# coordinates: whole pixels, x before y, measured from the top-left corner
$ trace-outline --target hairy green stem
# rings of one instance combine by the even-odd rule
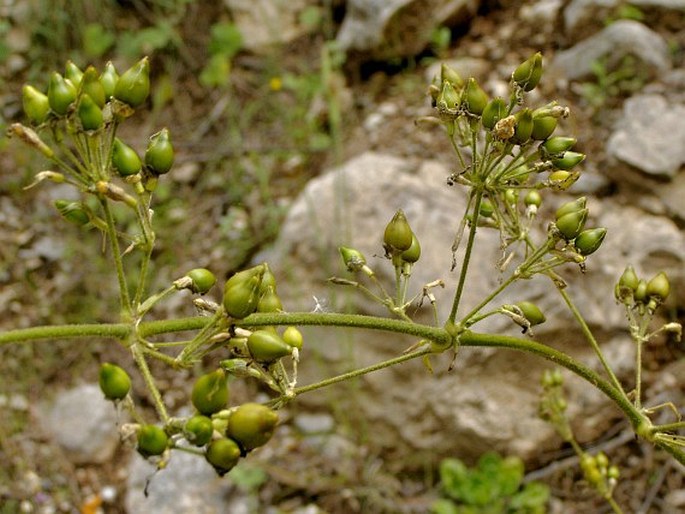
[[[148,390],[150,391],[155,408],[161,420],[165,423],[168,421],[169,417],[160,392],[157,387],[142,350],[139,341],[135,341],[131,347],[132,355],[142,375]]]
[[[109,240],[118,280],[120,292],[120,300],[122,312],[131,315],[131,305],[121,253],[114,218],[107,199],[101,197],[100,202],[104,213],[107,226],[107,236]]]

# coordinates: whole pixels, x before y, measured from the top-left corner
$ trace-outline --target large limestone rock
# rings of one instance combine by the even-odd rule
[[[457,275],[450,271],[452,238],[466,201],[463,189],[445,186],[448,169],[437,162],[410,162],[388,155],[367,153],[312,181],[292,207],[269,260],[279,276],[279,293],[287,310],[349,310],[383,315],[385,310],[354,291],[326,286],[325,279],[333,275],[353,278],[342,268],[336,248],[342,244],[358,248],[391,291],[394,272],[382,256],[381,239],[384,227],[398,207],[404,210],[423,247],[423,254],[413,273],[413,294],[425,283],[440,278],[448,285],[445,291],[437,290],[440,324],[447,318]],[[540,374],[551,365],[535,357],[504,350],[462,348],[452,372],[447,372],[451,354],[435,358],[433,376],[418,362],[411,362],[364,377],[357,386],[303,395],[298,401],[359,413],[369,421],[368,441],[392,455],[436,460],[450,454],[474,456],[489,448],[528,457],[556,440],[550,428],[536,418]],[[603,347],[620,373],[632,363],[632,345],[625,332],[624,314],[613,300],[612,290],[629,254],[639,272],[652,273],[661,265],[669,269],[675,281],[682,280],[682,257],[685,253],[685,242],[674,224],[634,209],[591,201],[592,225],[608,226],[610,244],[590,260],[586,276],[571,267],[563,274],[569,277],[570,291],[587,320],[603,337]],[[306,333],[300,384],[305,384],[352,367],[366,365],[401,354],[415,340],[376,332],[309,328]],[[596,366],[590,350],[547,279],[535,278],[497,298],[492,307],[520,299],[536,300],[550,320],[535,331],[538,339],[570,352]],[[502,278],[494,263],[501,257],[498,233],[483,229],[478,240],[460,310],[462,314],[477,304]],[[582,405],[583,415],[575,424],[581,438],[595,437],[607,421],[604,397],[579,380],[570,380],[571,416],[575,416]],[[507,319],[492,317],[475,329],[519,333]],[[431,315],[425,304],[417,316],[430,324]]]

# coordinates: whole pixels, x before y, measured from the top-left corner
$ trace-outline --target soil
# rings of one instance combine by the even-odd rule
[[[148,123],[125,134],[143,141],[157,126],[171,126],[178,156],[171,183],[160,192],[162,231],[171,236],[158,244],[155,288],[174,278],[177,271],[203,265],[225,277],[246,264],[275,238],[283,213],[305,184],[328,167],[371,148],[413,159],[430,158],[451,159],[446,140],[416,127],[413,119],[430,112],[426,89],[426,68],[440,58],[473,56],[490,63],[492,76],[499,76],[538,49],[547,57],[569,38],[558,27],[532,27],[518,21],[519,6],[535,2],[485,1],[479,15],[466,26],[454,27],[450,47],[392,63],[368,61],[355,55],[327,77],[324,86],[316,85],[325,38],[319,34],[302,37],[270,57],[241,53],[233,60],[229,90],[207,91],[197,80],[210,28],[220,14],[190,4],[185,20],[176,26],[185,44],[178,56],[161,53],[152,60],[153,79],[173,82],[173,97],[160,109],[151,109]],[[97,381],[98,362],[120,359],[124,350],[100,340],[81,345],[58,342],[0,347],[0,405],[5,413],[0,419],[0,513],[39,512],[123,513],[127,471],[120,465],[74,465],[67,454],[47,438],[38,420],[41,403],[74,384]],[[83,237],[57,221],[50,203],[59,196],[43,185],[23,192],[40,163],[9,142],[0,147],[0,329],[91,320],[116,320],[115,285],[99,279],[107,267],[94,232]],[[270,478],[256,493],[262,506],[273,505],[285,512],[314,503],[326,512],[427,512],[437,495],[435,469],[422,475],[389,473],[382,457],[358,439],[358,434],[345,433],[355,449],[344,462],[332,462],[305,442],[290,437],[262,463]],[[682,467],[628,435],[620,423],[592,446],[607,451],[623,472],[614,496],[627,512],[664,513],[663,498],[669,491],[684,490]],[[610,512],[609,506],[589,489],[569,448],[562,447],[555,453],[541,455],[527,466],[529,477],[549,484],[554,498],[549,512],[567,513]],[[612,96],[602,108],[602,115],[573,89],[561,90],[543,81],[539,94],[572,106],[574,136],[599,169],[604,159],[602,144],[623,98]],[[648,352],[647,393],[657,396],[663,386],[658,379],[669,367],[679,377],[674,361],[683,353],[665,343]],[[19,91],[28,74],[25,69],[4,78],[4,110],[9,121],[19,121]],[[265,83],[265,78],[284,79],[308,74],[309,80],[300,87],[320,88],[302,101],[297,91]],[[381,109],[384,121],[370,138],[364,122]],[[176,303],[160,314],[193,314],[189,306]],[[139,27],[141,21],[132,16],[118,21],[121,26]],[[98,504],[109,486],[118,492],[113,500]],[[182,399],[184,384],[173,384]],[[325,144],[316,144],[321,135],[328,137]],[[124,445],[117,451],[132,454]],[[190,243],[182,234],[194,234]],[[168,374],[161,366],[155,373]],[[230,184],[235,177],[244,183]]]

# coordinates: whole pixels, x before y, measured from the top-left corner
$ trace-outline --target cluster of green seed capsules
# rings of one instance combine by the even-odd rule
[[[71,60],[66,65],[64,75],[53,71],[45,92],[32,85],[24,85],[22,92],[23,108],[31,126],[14,123],[8,133],[19,138],[47,158],[56,169],[42,171],[36,177],[35,184],[44,180],[60,183],[70,183],[84,192],[101,196],[135,207],[139,200],[111,180],[116,176],[133,185],[137,194],[154,191],[159,176],[166,174],[172,167],[175,156],[168,129],[164,128],[150,137],[144,155],[140,156],[135,149],[116,136],[119,125],[145,103],[150,93],[149,62],[147,56],[120,75],[110,61],[101,72],[89,65],[83,72]],[[98,221],[90,209],[81,202],[58,200],[55,206],[65,219],[79,225],[98,225]]]
[[[648,313],[653,313],[659,305],[667,299],[670,293],[670,282],[665,272],[661,271],[648,280],[639,278],[633,267],[629,265],[625,269],[615,287],[614,291],[616,299],[630,309],[636,308],[641,311],[646,309]]]

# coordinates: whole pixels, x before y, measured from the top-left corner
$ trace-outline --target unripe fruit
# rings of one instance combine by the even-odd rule
[[[360,271],[366,263],[366,260],[363,254],[359,251],[355,249],[347,247],[343,246],[339,247],[339,251],[346,267],[348,271],[355,272]]]
[[[534,124],[531,109],[525,108],[516,113],[514,116],[516,121],[516,125],[514,130],[514,134],[510,141],[520,145],[525,143],[530,139],[533,129]]]
[[[257,308],[257,312],[265,313],[274,312],[283,312],[283,307],[280,299],[276,293],[274,287],[269,286],[266,290],[261,296],[258,302]]]
[[[260,329],[251,333],[247,341],[247,345],[251,355],[257,361],[266,363],[275,361],[284,356],[291,355],[292,351],[292,347],[283,341],[283,339],[276,333],[270,330],[264,329]]]
[[[587,199],[586,197],[580,197],[575,200],[562,204],[557,210],[555,214],[555,219],[559,220],[558,219],[564,215],[572,212],[576,212],[585,208],[586,207]]]
[[[169,130],[165,128],[151,137],[144,157],[145,163],[152,172],[157,175],[161,175],[167,173],[172,167],[174,160],[174,150],[169,138]]]
[[[106,100],[108,100],[113,96],[116,84],[119,78],[115,68],[111,61],[108,61],[105,66],[105,68],[101,75],[99,79],[101,84],[102,84]]]
[[[68,80],[77,88],[80,86],[83,77],[83,73],[73,61],[68,60],[65,66],[65,71],[64,78]]]
[[[58,73],[54,72],[51,76],[48,88],[48,94],[47,94],[50,107],[53,112],[60,116],[67,114],[69,108],[76,99],[77,95],[77,91],[73,84],[65,79]]]
[[[571,169],[577,165],[585,159],[585,154],[580,153],[571,151],[565,151],[561,157],[551,159],[552,164],[558,169],[567,171]]]
[[[508,205],[512,206],[516,206],[516,205],[518,201],[518,196],[519,194],[517,190],[513,189],[510,188],[505,191],[505,199]]]
[[[418,261],[421,255],[421,249],[420,244],[418,240],[414,234],[410,248],[401,253],[401,259],[405,262],[410,263],[414,263]]]
[[[285,330],[282,336],[283,341],[290,346],[299,349],[301,349],[303,345],[303,337],[301,333],[297,328],[293,326],[288,326]]]
[[[487,198],[483,198],[481,202],[479,210],[479,214],[484,217],[488,218],[492,217],[494,211],[494,207],[491,201]]]
[[[524,316],[531,326],[537,325],[542,323],[547,320],[544,315],[537,305],[531,302],[527,301],[521,301],[516,304],[519,308]]]
[[[664,301],[669,296],[670,290],[670,282],[665,272],[660,272],[648,281],[646,291],[647,297],[656,297],[660,301]]]
[[[576,171],[555,170],[557,171],[550,173],[548,180],[550,187],[556,190],[566,190],[574,184],[580,177],[580,173]]]
[[[125,103],[134,108],[138,107],[144,103],[150,91],[149,70],[149,61],[147,57],[144,57],[120,76],[116,84],[113,94],[115,98]]]
[[[628,265],[625,269],[618,282],[619,286],[627,288],[635,291],[639,283],[639,279],[633,267]]]
[[[102,391],[108,400],[120,400],[126,397],[130,390],[131,386],[131,381],[127,372],[119,366],[108,363],[103,363],[100,368],[99,375],[99,384]]]
[[[481,121],[483,126],[487,129],[493,129],[495,125],[498,121],[506,116],[507,105],[503,98],[498,97],[489,101],[482,113]]]
[[[557,136],[547,140],[541,144],[541,147],[547,155],[553,156],[560,155],[569,150],[575,145],[577,141],[575,138],[562,136]]]
[[[41,124],[46,120],[50,110],[50,106],[48,96],[39,91],[32,86],[28,85],[24,85],[22,91],[22,101],[24,112],[32,123],[37,124]]]
[[[574,239],[579,235],[583,228],[587,219],[588,209],[581,209],[581,210],[569,213],[562,216],[556,220],[556,226],[559,231],[566,240],[569,241]]]
[[[441,83],[448,82],[455,88],[460,88],[464,85],[464,81],[461,77],[455,70],[444,63],[442,63],[441,66],[441,76],[440,74]]]
[[[138,441],[137,450],[143,457],[147,458],[151,456],[161,455],[166,450],[168,443],[168,437],[163,429],[155,425],[142,425],[139,430],[137,436]]]
[[[55,200],[54,205],[62,217],[68,221],[78,226],[83,226],[90,222],[90,217],[80,202],[76,202],[65,200]]]
[[[535,88],[538,84],[542,75],[542,56],[540,52],[538,52],[518,66],[512,75],[512,80],[524,91],[528,92]]]
[[[78,109],[78,116],[81,122],[83,129],[89,131],[99,129],[103,124],[104,119],[102,111],[98,106],[91,98],[88,94],[84,93],[81,97]]]
[[[453,85],[448,81],[443,82],[441,91],[437,98],[436,103],[438,110],[445,111],[456,111],[460,103],[460,96]]]
[[[241,319],[253,313],[257,308],[260,296],[262,280],[266,271],[266,266],[261,264],[251,268],[238,272],[227,280],[224,287],[223,305],[226,312],[230,317]]]
[[[539,208],[542,202],[542,197],[537,190],[530,190],[526,195],[524,199],[525,206],[529,206],[533,205]]]
[[[574,242],[575,247],[581,255],[586,256],[591,254],[598,250],[602,243],[607,233],[607,228],[600,227],[598,228],[583,230],[576,238]]]
[[[409,249],[411,246],[413,237],[413,233],[405,216],[404,212],[400,208],[385,228],[384,235],[384,242],[385,246],[397,251],[403,251]]]
[[[112,164],[114,168],[120,176],[128,176],[136,174],[141,170],[142,166],[141,160],[136,152],[133,148],[122,142],[119,138],[115,138],[114,141],[112,151]]]
[[[237,442],[245,452],[261,446],[267,443],[272,436],[278,421],[278,414],[267,406],[255,403],[247,403],[240,406],[229,415],[226,431],[226,435]]]
[[[557,126],[557,119],[552,116],[535,116],[535,113],[533,116],[533,129],[531,135],[532,139],[537,140],[546,140],[553,133]]]
[[[203,446],[210,441],[214,430],[212,421],[209,417],[202,415],[196,415],[187,420],[184,426],[183,431],[185,439],[190,443],[196,446]]]
[[[209,416],[225,408],[227,404],[229,395],[228,391],[226,374],[221,368],[215,371],[201,376],[197,379],[193,387],[191,395],[191,400],[196,409],[202,414]]]
[[[479,116],[482,114],[489,100],[487,95],[483,89],[478,84],[474,77],[468,79],[463,95],[463,104],[466,111],[474,115]]]
[[[222,438],[210,442],[206,450],[205,457],[208,462],[212,465],[217,473],[222,476],[229,472],[238,462],[240,458],[240,450],[236,442],[230,439]]]
[[[634,293],[634,297],[635,301],[640,303],[644,302],[647,298],[647,283],[644,279],[640,279],[635,289]]]
[[[106,101],[105,90],[101,82],[96,69],[92,66],[89,66],[84,73],[81,82],[80,89],[83,94],[87,94],[101,110],[104,106]]]
[[[190,289],[193,293],[206,294],[216,282],[216,278],[212,272],[204,268],[195,268],[185,275],[191,279],[192,283]]]

